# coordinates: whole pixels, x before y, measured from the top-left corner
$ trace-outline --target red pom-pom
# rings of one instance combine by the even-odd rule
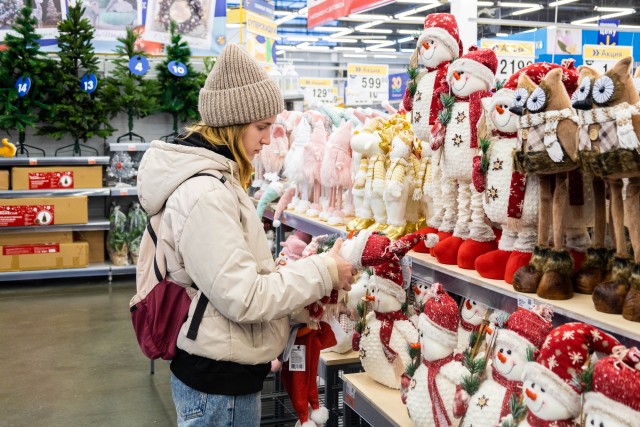
[[[482,161],[480,156],[474,156],[473,161],[472,180],[476,191],[480,193],[484,192],[486,187],[485,178],[481,167]]]
[[[469,52],[477,51],[478,49],[479,48],[475,45],[471,45],[468,49],[468,53]]]

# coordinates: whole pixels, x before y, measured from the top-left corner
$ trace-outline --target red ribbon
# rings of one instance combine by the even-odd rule
[[[526,175],[519,172],[514,171],[511,178],[510,189],[508,204],[508,217],[513,218],[520,219],[522,215],[524,201],[526,188]]]
[[[483,110],[481,100],[487,97],[491,97],[492,93],[488,91],[477,91],[466,97],[460,97],[456,96],[456,101],[461,102],[469,102],[469,112],[470,148],[478,148],[477,125]],[[455,119],[453,116],[451,120]]]
[[[530,425],[536,427],[579,427],[573,420],[563,420],[549,421],[543,420],[536,416],[530,411],[527,416],[527,420]]]
[[[495,136],[499,136],[505,138],[516,138],[517,136],[517,132],[505,132],[495,129],[491,132]]]
[[[397,356],[397,352],[392,349],[389,344],[391,335],[393,330],[394,322],[397,320],[408,320],[408,318],[403,314],[401,310],[387,313],[382,313],[375,311],[375,316],[377,320],[381,321],[381,325],[379,334],[381,342],[383,346],[383,351],[389,363],[393,363]]]
[[[467,331],[473,331],[477,326],[472,324],[461,317],[460,320],[460,324],[466,332]]]
[[[492,370],[492,376],[494,381],[502,386],[506,389],[502,404],[500,415],[500,419],[509,414],[510,412],[509,402],[512,395],[515,394],[520,397],[522,393],[521,389],[522,389],[522,381],[513,381],[509,380],[500,373],[494,367]]]
[[[442,366],[454,360],[454,355],[450,354],[448,357],[434,361],[426,361],[423,357],[422,362],[427,368],[428,389],[431,402],[435,425],[435,427],[449,427],[452,425],[447,413],[446,409],[436,383],[436,378]]]

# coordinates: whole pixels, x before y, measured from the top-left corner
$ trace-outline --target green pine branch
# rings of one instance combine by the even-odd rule
[[[527,347],[526,351],[526,355],[527,361],[532,362],[534,362],[536,359],[536,352],[535,348],[531,347]]]
[[[480,146],[482,154],[481,159],[481,169],[484,174],[486,174],[489,168],[489,158],[488,151],[491,145],[491,141],[485,138],[480,138]]]
[[[415,359],[410,363],[409,363],[407,367],[405,369],[405,374],[409,376],[409,377],[413,377],[416,371],[420,365],[420,361]]]

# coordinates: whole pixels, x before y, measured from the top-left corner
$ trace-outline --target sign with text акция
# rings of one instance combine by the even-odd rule
[[[616,46],[594,45],[585,45],[583,48],[583,58],[584,64],[593,68],[602,74],[609,70],[621,59],[628,56],[633,56],[633,50],[632,46]]]
[[[388,75],[388,65],[370,64],[348,64],[347,71],[348,72],[345,93],[345,104],[350,106],[357,105],[378,105],[384,101],[388,101],[389,96]]]

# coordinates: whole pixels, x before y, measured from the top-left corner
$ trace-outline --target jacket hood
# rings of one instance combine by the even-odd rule
[[[169,197],[179,185],[195,174],[200,172],[217,170],[224,174],[236,185],[238,168],[236,163],[215,150],[200,143],[199,138],[188,138],[184,140],[176,140],[173,144],[160,141],[153,141],[143,157],[138,170],[137,185],[138,195],[141,205],[149,215],[154,215],[160,211]]]

